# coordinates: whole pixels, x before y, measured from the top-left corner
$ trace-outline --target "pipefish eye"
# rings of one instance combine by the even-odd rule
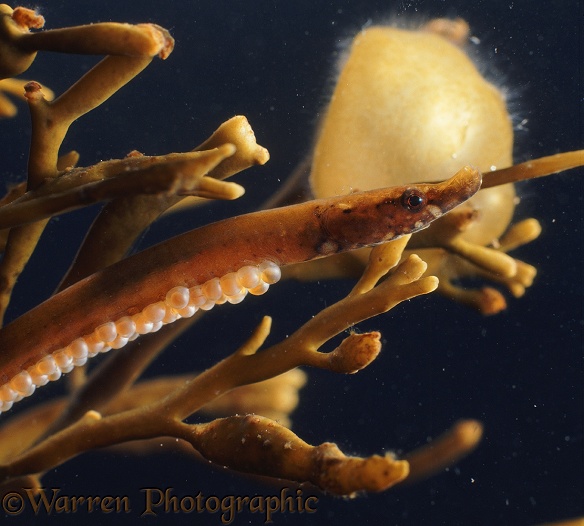
[[[401,198],[401,202],[402,206],[410,211],[416,212],[422,209],[426,205],[427,201],[426,197],[424,193],[416,189],[407,189],[403,194]]]

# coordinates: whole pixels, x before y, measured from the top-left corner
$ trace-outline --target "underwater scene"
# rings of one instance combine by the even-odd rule
[[[583,148],[581,3],[489,0],[177,2],[62,0],[0,7],[0,74],[39,83],[0,84],[1,195],[11,191],[0,203],[0,315],[0,490],[2,523],[255,524],[528,525],[584,523],[583,183],[583,151],[507,172],[504,167]],[[29,41],[19,35],[82,25],[77,31]],[[55,104],[45,102],[66,92],[83,74],[85,80]],[[368,267],[370,247],[389,241],[390,249],[375,248]],[[99,26],[110,21],[147,26]],[[89,230],[84,252],[70,268]]]

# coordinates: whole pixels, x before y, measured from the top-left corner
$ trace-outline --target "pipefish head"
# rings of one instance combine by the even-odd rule
[[[463,168],[448,180],[434,184],[419,184],[373,190],[340,197],[327,205],[319,214],[322,230],[326,233],[327,247],[335,247],[329,252],[338,252],[360,247],[376,245],[422,229],[468,199],[480,189],[481,175],[477,169],[468,166]]]

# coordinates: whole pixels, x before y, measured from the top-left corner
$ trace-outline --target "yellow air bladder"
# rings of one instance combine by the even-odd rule
[[[388,27],[370,27],[361,31],[353,41],[319,130],[311,169],[310,182],[315,197],[324,197],[377,188],[425,181],[430,182],[447,179],[465,165],[473,165],[484,173],[512,165],[513,128],[503,94],[484,78],[461,47],[469,27],[462,21],[437,20],[415,31]],[[490,279],[505,280],[504,286],[513,289],[515,279],[520,279],[519,294],[529,285],[535,273],[534,267],[526,266],[528,278],[516,277],[519,263],[502,252],[486,246],[500,247],[499,239],[509,227],[517,201],[513,184],[506,184],[481,191],[452,214],[412,238],[409,248],[430,249],[423,256],[443,281],[442,292],[489,314],[504,309],[505,301],[496,291],[489,289],[489,300],[465,293],[460,298],[450,282],[463,275],[487,275]],[[532,240],[540,231],[536,228],[522,243]],[[458,30],[443,32],[444,23]]]
[[[457,46],[442,36],[425,30],[411,31],[388,27],[371,27],[364,30],[355,38],[325,116],[315,150],[311,176],[312,189],[317,197],[345,194],[351,191],[446,179],[469,163],[484,172],[512,165],[513,128],[502,94],[482,76],[468,56]],[[504,186],[476,197],[480,204],[488,206],[490,233],[479,241],[485,243],[501,235],[508,225],[513,211],[514,193],[512,186]]]

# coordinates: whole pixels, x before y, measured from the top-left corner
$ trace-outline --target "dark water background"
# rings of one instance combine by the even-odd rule
[[[485,437],[477,451],[453,469],[416,486],[347,500],[320,495],[316,515],[292,514],[275,517],[276,524],[529,525],[584,513],[582,248],[583,244],[582,173],[521,184],[518,218],[537,217],[544,229],[540,239],[513,254],[537,266],[540,275],[522,300],[509,299],[509,310],[488,319],[435,295],[413,301],[387,315],[359,325],[359,330],[380,329],[385,337],[384,352],[370,368],[349,378],[312,370],[293,419],[295,432],[312,444],[333,440],[346,452],[363,455],[414,449],[462,417],[481,419],[485,425]],[[578,1],[536,2],[526,0],[377,2],[373,1],[208,1],[197,2],[111,1],[91,2],[73,0],[38,3],[49,28],[99,21],[155,22],[171,30],[177,46],[167,62],[156,60],[144,73],[100,108],[73,125],[62,150],[77,148],[83,165],[121,156],[135,148],[149,155],[188,150],[204,140],[221,122],[235,114],[247,115],[260,142],[271,151],[270,163],[237,176],[248,192],[240,201],[161,221],[143,239],[144,245],[219,218],[251,210],[272,193],[310,147],[314,125],[327,97],[338,43],[372,19],[463,16],[482,43],[476,49],[492,80],[508,90],[516,123],[528,119],[517,135],[515,156],[517,161],[582,147],[582,7]],[[161,514],[140,519],[145,487],[174,488],[174,495],[276,495],[280,489],[196,463],[176,453],[139,458],[94,453],[72,461],[45,476],[45,485],[69,495],[129,495],[133,512],[120,515],[87,514],[40,516],[36,520],[99,524],[121,521],[151,524],[170,519],[182,524],[222,524],[219,514]],[[265,313],[274,316],[273,342],[294,330],[304,319],[349,291],[348,281],[305,285],[285,283],[260,300],[214,311],[203,324],[171,347],[148,374],[163,374],[207,367],[236,348]],[[61,217],[51,225],[19,288],[10,314],[14,317],[48,296],[73,254],[95,210]],[[1,123],[1,176],[15,182],[26,169],[28,117],[24,106],[18,119]],[[96,62],[94,58],[42,54],[27,75],[61,92]],[[263,524],[262,515],[239,515],[234,523]],[[25,518],[4,516],[1,523],[17,524]],[[45,388],[36,395],[49,397],[54,388]]]

